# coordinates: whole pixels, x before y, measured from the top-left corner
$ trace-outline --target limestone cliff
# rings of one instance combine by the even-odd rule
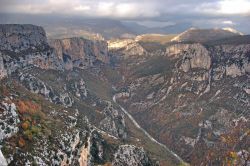
[[[27,50],[35,50],[39,48],[41,49],[45,47],[46,47],[47,43],[46,33],[42,27],[27,24],[23,25],[13,24],[1,24],[0,27],[0,50],[4,50],[8,51],[19,52],[17,53]]]
[[[73,37],[75,38],[58,39],[49,41],[50,44],[55,50],[57,57],[64,62],[66,69],[70,69],[73,67],[77,67],[85,69],[86,68],[92,66],[95,62],[99,61],[104,63],[108,63],[109,61],[107,46],[107,43],[104,41],[93,41],[81,38]]]
[[[250,44],[232,45],[226,45],[212,46],[208,48],[203,45],[198,43],[192,44],[184,44],[178,43],[180,44],[174,44],[166,48],[165,55],[166,56],[174,60],[180,59],[181,63],[180,67],[184,72],[188,72],[190,69],[194,69],[198,68],[208,70],[212,69],[212,71],[219,73],[219,71],[228,76],[234,77],[243,75],[250,72],[249,54],[250,50]]]
[[[146,54],[146,50],[137,42],[135,40],[129,39],[120,39],[122,40],[109,41],[108,43],[108,47],[110,51],[117,51],[117,49],[121,53],[127,56],[136,55],[142,55]]]
[[[7,25],[0,25],[0,79],[12,73],[18,69],[22,68],[26,66],[31,65],[44,69],[51,69],[62,70],[63,68],[60,61],[55,55],[53,49],[48,45],[46,36],[45,32],[42,27],[31,25],[5,24]]]
[[[4,25],[0,25],[0,79],[9,75],[17,70],[30,65],[45,69],[64,70],[71,69],[74,67],[85,69],[92,66],[99,61],[103,63],[109,63],[109,60],[107,44],[105,41],[93,41],[81,38],[72,38],[57,40],[49,41],[50,45],[48,44],[45,31],[42,27],[31,25],[6,24]]]

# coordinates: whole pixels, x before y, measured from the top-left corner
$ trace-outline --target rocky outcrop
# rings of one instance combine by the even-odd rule
[[[216,65],[214,65],[217,71],[220,70],[220,71],[224,71],[224,74],[228,76],[235,77],[244,75],[250,73],[250,61],[249,57],[250,53],[250,45],[248,44],[243,44],[239,45],[225,45],[217,46],[210,50],[211,54],[215,60]]]
[[[138,43],[134,40],[130,39],[124,39],[122,40],[109,41],[108,44],[108,49],[111,51],[117,51],[117,50],[121,51],[123,55],[127,56],[136,55],[144,55],[146,54],[146,50]]]
[[[113,166],[144,166],[148,165],[149,166],[154,164],[152,162],[146,153],[143,148],[137,147],[133,145],[120,145],[116,153],[114,155],[114,160],[112,163]]]
[[[187,72],[190,68],[194,69],[195,68],[209,69],[211,65],[211,58],[207,49],[201,45],[199,44],[192,44],[194,45],[190,45],[189,49],[187,50],[186,51],[184,54],[182,66],[183,71]]]
[[[0,50],[2,50],[14,52],[19,53],[24,51],[27,50],[32,51],[30,50],[42,49],[47,45],[47,41],[46,34],[43,28],[38,26],[31,25],[25,24],[27,25],[11,24],[1,24],[0,27]]]
[[[196,44],[177,44],[170,46],[166,48],[166,56],[167,56],[174,59],[182,57],[182,63],[180,68],[185,72],[187,72],[191,69],[199,68],[208,70],[209,68],[210,70],[211,62],[211,58],[207,49],[202,45],[198,43]]]
[[[107,43],[104,41],[93,41],[81,38],[76,37],[74,38],[58,39],[49,41],[50,45],[50,46],[54,48],[57,56],[60,60],[64,62],[66,70],[67,69],[71,69],[74,67],[82,68],[83,69],[93,66],[94,63],[98,61],[105,63],[109,63],[109,58],[108,54]]]
[[[213,77],[218,79],[224,75],[234,77],[241,76],[245,74],[250,72],[250,61],[249,63],[250,46],[249,44],[235,45],[226,45],[205,47],[205,46],[199,43],[193,44],[184,44],[178,43],[180,44],[174,44],[166,48],[165,55],[171,59],[181,59],[180,69],[187,73],[190,69],[194,69],[198,68],[208,70],[212,68],[213,73],[215,73]]]
[[[8,165],[6,160],[3,155],[1,149],[0,151],[0,165],[3,166],[7,166]]]
[[[10,103],[8,98],[7,98],[1,103],[0,104],[0,109],[2,113],[0,117],[1,130],[0,133],[0,142],[2,142],[5,138],[9,138],[10,137],[14,134],[18,132],[19,128],[18,129],[18,124],[20,121],[17,113],[17,109],[15,104],[14,103]],[[1,149],[1,144],[0,147]]]
[[[109,102],[108,101],[108,106],[104,108],[104,113],[106,117],[100,122],[100,129],[101,129],[111,135],[117,138],[126,139],[127,137],[126,127],[125,123],[125,119],[124,115],[114,108],[112,104]]]
[[[57,92],[56,92],[50,87],[46,85],[46,83],[41,80],[30,74],[24,73],[26,74],[20,73],[19,76],[20,82],[29,90],[34,93],[39,94],[43,96],[48,100],[56,104],[61,104],[66,107],[71,107],[74,101],[73,100],[69,95],[67,92],[61,92],[63,91]]]
[[[42,27],[37,26],[33,25],[26,25],[9,24],[5,25],[0,25],[0,79],[12,73],[17,70],[29,65],[33,65],[43,69],[51,69],[62,70],[63,66],[61,65],[61,61],[56,57],[52,48],[48,45],[46,36],[45,32]]]
[[[7,76],[7,71],[4,67],[3,59],[0,55],[0,79],[1,79]]]

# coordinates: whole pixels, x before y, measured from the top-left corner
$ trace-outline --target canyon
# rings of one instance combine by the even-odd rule
[[[166,41],[159,43],[154,34],[154,42],[141,39],[147,35],[137,37],[133,39],[91,40],[80,37],[75,37],[59,39],[47,39],[46,34],[42,27],[33,25],[1,24],[0,29],[0,120],[1,127],[0,136],[0,163],[12,165],[55,165],[68,166],[73,165],[88,166],[92,165],[143,166],[159,165],[163,166],[182,165],[249,165],[250,135],[249,131],[250,107],[250,40],[244,39],[248,35],[243,35],[235,31],[213,29],[205,30],[190,29],[176,36],[167,37]]]

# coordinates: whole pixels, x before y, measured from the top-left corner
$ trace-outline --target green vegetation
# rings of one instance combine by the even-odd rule
[[[154,56],[156,57],[151,57],[145,62],[139,65],[134,68],[134,74],[132,75],[136,75],[138,77],[143,77],[158,74],[165,74],[163,75],[170,73],[172,68],[173,63],[171,63],[167,57],[159,56]]]
[[[116,84],[120,81],[121,81],[122,78],[121,73],[120,75],[116,69],[113,69],[109,67],[106,66],[102,68],[102,70],[104,73],[106,78],[108,78],[108,79],[112,84]]]

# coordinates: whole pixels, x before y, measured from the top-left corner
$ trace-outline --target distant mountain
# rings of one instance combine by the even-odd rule
[[[230,30],[232,31],[221,29],[202,29],[190,28],[177,36],[170,41],[175,42],[206,42],[214,40],[217,40],[234,36],[237,36],[241,34],[237,32]]]
[[[122,22],[125,26],[133,32],[134,32],[139,35],[140,34],[149,34],[153,33],[166,34],[177,34],[186,30],[187,29],[191,27],[191,24],[189,23],[177,23],[177,24],[164,27],[158,27],[150,28],[139,24],[135,22]]]
[[[134,36],[132,31],[125,26],[118,20],[104,19],[87,18],[71,17],[54,16],[42,15],[28,15],[22,14],[18,15],[14,14],[0,14],[0,24],[32,24],[39,25],[43,27],[47,33],[48,38],[52,38],[56,39],[60,38],[81,37],[90,39],[94,39],[102,40],[103,38],[107,39],[129,37]]]

